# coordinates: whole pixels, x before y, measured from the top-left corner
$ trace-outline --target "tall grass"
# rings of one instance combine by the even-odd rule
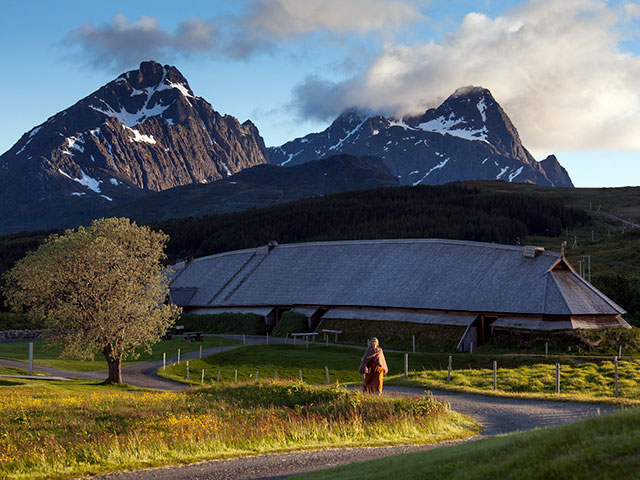
[[[21,387],[0,387],[0,478],[18,479],[63,478],[106,471],[258,453],[330,446],[376,445],[394,443],[426,443],[466,437],[476,432],[477,424],[448,410],[448,406],[427,397],[408,399],[392,399],[368,396],[338,388],[314,388],[302,384],[265,382],[193,390],[183,393],[142,391],[129,388],[104,387],[76,382],[68,386],[38,383]]]

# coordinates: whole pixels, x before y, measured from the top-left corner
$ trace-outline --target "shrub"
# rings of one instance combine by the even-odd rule
[[[338,340],[364,346],[371,337],[379,338],[381,347],[407,351],[412,350],[412,337],[415,336],[416,348],[419,351],[453,352],[464,332],[465,327],[461,327],[445,325],[429,325],[406,322],[384,321],[357,319],[323,319],[318,327],[318,331],[329,329],[343,331]]]
[[[182,314],[175,323],[184,325],[186,331],[200,331],[206,333],[218,333],[247,334],[258,335],[266,333],[267,328],[264,317],[255,314],[227,313],[219,314]]]
[[[7,312],[0,312],[0,331],[9,330],[37,330],[43,328],[42,324],[26,314]]]
[[[620,327],[618,328],[587,329],[548,331],[514,330],[494,328],[491,342],[493,346],[521,351],[540,352],[544,351],[545,343],[549,344],[550,351],[562,353],[585,354],[616,355],[621,345],[624,354],[640,353],[640,329],[629,329]]]
[[[297,312],[287,311],[282,316],[280,320],[271,333],[275,336],[285,336],[288,334],[308,331],[308,324],[307,317]]]

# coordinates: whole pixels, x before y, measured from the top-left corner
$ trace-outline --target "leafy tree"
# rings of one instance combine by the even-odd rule
[[[53,234],[35,251],[31,251],[4,276],[6,302],[15,311],[25,311],[42,320],[47,327],[53,329],[48,340],[64,346],[63,356],[77,356],[81,358],[92,358],[95,353],[102,352],[109,366],[108,383],[122,383],[121,364],[124,357],[136,358],[136,350],[143,346],[148,350],[170,326],[179,312],[178,307],[165,304],[168,288],[168,278],[162,262],[165,258],[164,248],[169,236],[137,225],[124,218],[96,219],[90,226],[66,231],[61,235]]]

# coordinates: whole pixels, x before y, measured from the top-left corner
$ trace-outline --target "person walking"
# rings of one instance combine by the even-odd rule
[[[383,386],[383,378],[388,372],[388,367],[382,349],[380,348],[378,339],[374,336],[370,341],[369,345],[362,358],[361,363],[359,368],[359,372],[364,375],[364,379],[363,392],[374,393],[381,394]]]

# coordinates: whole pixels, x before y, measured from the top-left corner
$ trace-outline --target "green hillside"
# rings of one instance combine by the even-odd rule
[[[439,186],[397,187],[355,191],[304,199],[260,209],[250,208],[240,212],[173,219],[152,223],[153,228],[161,229],[171,237],[167,252],[171,262],[189,255],[197,257],[236,249],[256,247],[272,240],[284,243],[337,240],[393,238],[447,238],[511,244],[534,244],[559,252],[563,241],[567,242],[566,255],[577,271],[583,255],[590,255],[592,282],[629,312],[626,318],[640,324],[640,229],[623,231],[624,222],[603,214],[610,213],[640,224],[640,188],[566,189],[500,182],[466,182]],[[29,232],[0,237],[0,271],[5,271],[29,249],[34,249],[49,232]],[[585,265],[585,277],[589,273]]]

